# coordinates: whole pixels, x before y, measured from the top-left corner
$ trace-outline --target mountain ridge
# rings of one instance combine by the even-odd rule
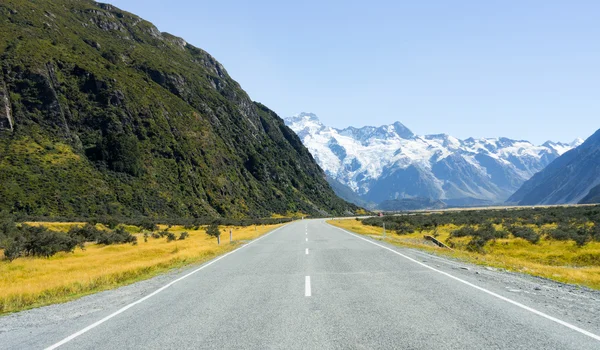
[[[349,127],[342,129],[332,128],[321,123],[317,116],[311,113],[301,113],[285,119],[286,124],[295,131],[329,177],[349,187],[364,199],[376,203],[386,200],[419,197],[470,203],[502,203],[528,179],[560,155],[574,146],[567,143],[547,141],[544,145],[536,146],[527,141],[504,138],[468,138],[462,141],[448,134],[416,135],[400,122],[377,127],[367,126],[360,128]],[[575,140],[574,145],[581,141]]]
[[[0,111],[0,210],[35,216],[78,216],[107,215],[169,217],[197,217],[201,216],[252,217],[301,212],[315,215],[342,214],[357,208],[337,198],[326,181],[325,175],[298,138],[276,114],[263,105],[252,101],[220,63],[206,52],[173,35],[161,32],[151,23],[111,5],[91,1],[45,0],[35,1],[7,0],[0,3],[0,100]]]
[[[518,203],[522,205],[561,204],[578,203],[582,201],[586,202],[592,199],[594,187],[600,185],[600,130],[598,130],[583,143],[579,146],[565,153],[555,160],[525,183],[507,201],[513,203]],[[591,192],[592,196],[587,197]]]

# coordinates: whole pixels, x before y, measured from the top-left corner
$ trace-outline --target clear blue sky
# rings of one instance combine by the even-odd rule
[[[505,136],[540,143],[546,140],[570,141],[576,137],[586,138],[600,127],[600,1],[554,0],[473,1],[353,1],[299,0],[295,1],[231,0],[194,1],[134,0],[108,0],[111,4],[150,20],[162,31],[170,32],[207,51],[219,60],[254,100],[262,102],[284,118],[302,111],[315,112],[325,124],[337,127],[387,124],[399,120],[418,134],[447,133],[460,138]]]

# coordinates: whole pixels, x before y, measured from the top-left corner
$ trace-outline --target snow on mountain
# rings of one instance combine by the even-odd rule
[[[338,129],[323,125],[315,114],[301,113],[285,120],[286,124],[295,131],[329,177],[346,186],[367,200],[378,203],[386,200],[403,198],[424,197],[444,200],[450,203],[503,202],[526,181],[560,155],[581,144],[583,140],[576,140],[570,144],[549,141],[538,147],[527,141],[512,140],[507,138],[469,139],[463,140],[444,134],[419,136],[414,134],[400,122],[379,127],[367,126],[360,128],[351,127]]]

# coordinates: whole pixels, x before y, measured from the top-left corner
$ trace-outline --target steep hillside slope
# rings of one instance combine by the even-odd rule
[[[556,159],[542,171],[536,174],[529,180],[514,194],[507,201],[524,205],[553,204],[578,203],[596,186],[600,184],[600,130],[598,130],[581,145]]]
[[[323,125],[314,114],[303,113],[286,119],[286,123],[295,131],[330,178],[352,189],[364,200],[379,203],[386,200],[418,197],[440,199],[452,206],[485,205],[502,202],[518,189],[521,184],[560,155],[583,141],[578,139],[572,144],[548,142],[541,146],[536,146],[526,141],[518,141],[505,138],[460,140],[446,134],[417,136],[399,122],[379,127],[371,127],[336,129]]]
[[[578,203],[580,204],[593,204],[600,203],[600,185],[598,185],[590,190],[588,194]]]
[[[112,6],[89,1],[49,0],[2,0],[0,9],[0,209],[33,215],[97,215],[101,214],[167,216],[267,216],[277,212],[342,213],[355,208],[336,197],[325,179],[325,175],[296,136],[277,115],[264,106],[254,103],[218,62],[207,53],[170,34],[160,32],[150,23]]]

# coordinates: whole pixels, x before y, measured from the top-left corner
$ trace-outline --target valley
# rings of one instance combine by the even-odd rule
[[[293,129],[325,172],[336,193],[347,200],[374,208],[384,201],[401,199],[407,201],[439,200],[452,207],[481,206],[502,204],[530,178],[564,153],[582,144],[583,140],[578,139],[569,144],[549,141],[540,146],[536,146],[527,141],[502,138],[460,140],[446,134],[417,136],[399,122],[379,127],[368,126],[360,128],[335,129],[322,124],[314,114],[301,113],[284,121]],[[420,208],[433,208],[425,203]],[[397,210],[404,210],[401,205]]]
[[[0,5],[0,349],[575,349],[599,349],[600,328],[600,135],[596,92],[598,55],[593,46],[599,8],[549,3],[542,11],[530,4],[427,4],[389,1],[375,3],[196,1],[165,2],[69,0],[1,0]],[[321,119],[312,113],[292,114],[305,108],[319,112]]]

